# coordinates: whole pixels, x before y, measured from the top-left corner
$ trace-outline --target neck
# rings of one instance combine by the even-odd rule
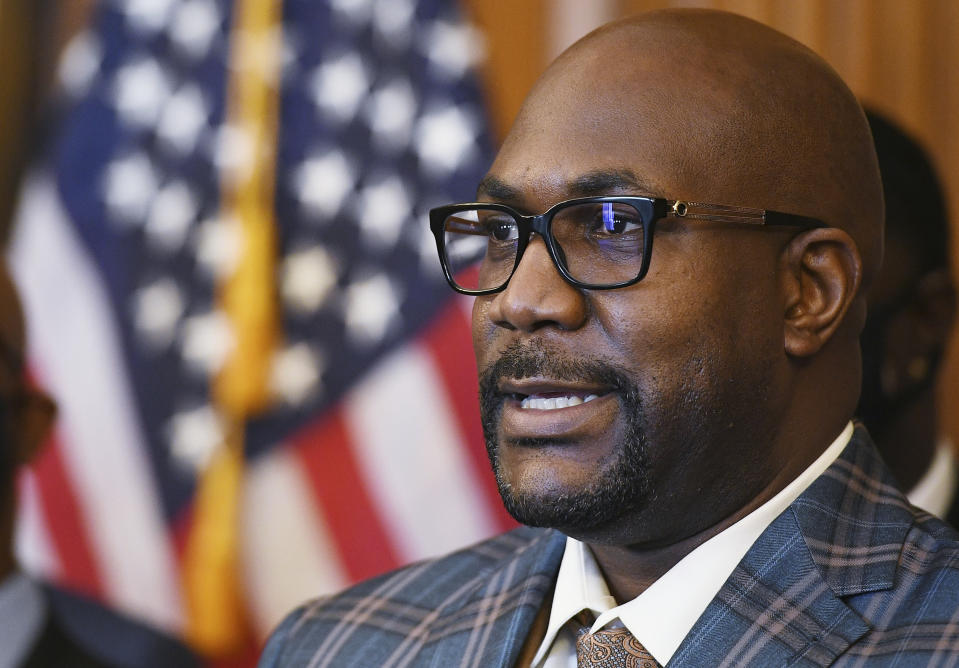
[[[615,545],[594,543],[588,543],[603,574],[612,595],[618,604],[631,600],[642,593],[651,585],[695,549],[755,510],[771,499],[812,463],[812,459],[782,469],[775,479],[766,485],[749,503],[719,522],[693,535],[670,544]]]
[[[801,451],[798,447],[793,451],[793,456],[786,459],[777,474],[744,505],[726,517],[690,536],[668,543],[617,544],[606,542],[596,543],[587,541],[603,574],[612,595],[618,604],[631,600],[642,593],[691,552],[765,504],[801,475],[819,457],[842,430],[837,428],[828,440],[810,439],[805,443],[821,443],[821,447]],[[717,498],[729,498],[733,492],[728,495],[721,495]]]
[[[618,605],[636,598],[684,557],[697,547],[720,531],[713,529],[669,546],[648,548],[640,548],[628,546],[588,544],[603,575],[609,590]]]

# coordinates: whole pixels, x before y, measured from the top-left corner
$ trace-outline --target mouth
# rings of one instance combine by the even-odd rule
[[[605,456],[610,435],[616,433],[620,410],[620,403],[617,392],[613,387],[567,380],[540,378],[502,379],[495,388],[502,401],[498,427],[499,441],[508,447],[532,448],[540,452],[544,446],[559,446],[564,453],[563,458],[587,459]],[[572,445],[581,446],[569,450]]]
[[[600,397],[598,394],[591,393],[583,395],[577,394],[553,392],[527,395],[519,397],[520,408],[524,410],[543,410],[547,411],[554,410],[576,406],[592,401]]]
[[[608,394],[611,390],[605,387],[591,386],[578,386],[567,383],[559,383],[543,379],[525,379],[521,380],[505,380],[500,382],[499,387],[500,394],[513,405],[524,411],[553,411],[580,406],[596,400]]]
[[[506,456],[540,456],[548,451],[565,458],[602,458],[608,454],[625,423],[623,408],[632,387],[626,372],[607,360],[583,358],[531,344],[527,346],[508,348],[480,374],[480,400],[487,443],[498,443],[505,461]]]

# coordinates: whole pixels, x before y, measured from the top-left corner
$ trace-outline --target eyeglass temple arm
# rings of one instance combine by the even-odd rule
[[[448,231],[481,236],[487,236],[487,231],[482,228],[477,226],[473,221],[463,220],[454,216],[449,216],[445,221],[445,229]]]
[[[678,200],[666,200],[669,215],[684,218],[719,222],[740,223],[775,226],[798,226],[812,228],[828,227],[820,219],[768,210],[726,205],[708,204]]]

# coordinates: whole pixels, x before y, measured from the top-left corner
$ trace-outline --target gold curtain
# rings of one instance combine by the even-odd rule
[[[932,156],[946,188],[954,230],[952,248],[954,275],[959,273],[959,99],[959,0],[617,0],[612,7],[613,18],[664,7],[708,7],[736,12],[765,23],[806,44],[832,64],[861,100],[894,120],[921,141]],[[514,117],[526,92],[547,63],[549,12],[562,11],[562,3],[555,0],[467,0],[466,6],[486,36],[488,56],[486,76],[494,128],[502,135]],[[947,431],[959,444],[959,372],[959,327],[943,374],[941,414]]]

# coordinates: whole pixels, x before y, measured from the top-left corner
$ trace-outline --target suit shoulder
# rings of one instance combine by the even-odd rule
[[[848,602],[870,627],[870,632],[850,649],[846,658],[851,664],[860,664],[868,659],[878,665],[938,665],[947,657],[954,656],[959,629],[955,618],[959,607],[959,535],[951,526],[924,512],[918,510],[899,552],[893,587],[852,597]]]
[[[421,601],[436,602],[445,597],[449,590],[468,579],[473,579],[487,569],[494,568],[503,561],[544,539],[549,532],[523,527],[494,537],[442,556],[413,563],[359,583],[335,595],[317,599],[306,607],[315,611],[324,607],[362,600],[366,597],[387,590],[391,592],[391,598],[404,599],[408,593]]]
[[[903,579],[907,581],[914,579],[925,579],[932,576],[940,580],[944,579],[951,580],[959,579],[959,531],[933,515],[917,509],[915,521],[906,536],[900,556],[899,568],[903,573]]]
[[[51,585],[44,585],[43,589],[49,608],[50,624],[63,637],[98,661],[95,665],[143,668],[173,666],[200,666],[199,659],[182,643],[161,631],[106,607],[98,602],[76,593]]]
[[[382,659],[415,628],[425,624],[439,612],[477,595],[477,590],[489,588],[494,573],[517,558],[523,559],[527,552],[555,542],[558,535],[552,531],[523,527],[440,557],[417,562],[362,582],[334,595],[318,598],[303,605],[291,613],[274,631],[259,664],[261,668],[306,663],[317,653],[336,653],[339,647],[326,647],[347,628],[351,643],[362,642],[365,660],[371,665]],[[518,572],[512,581],[504,576],[496,591],[502,593],[517,585]],[[382,658],[377,653],[379,647],[385,653]],[[449,622],[452,616],[446,615],[443,623]]]

